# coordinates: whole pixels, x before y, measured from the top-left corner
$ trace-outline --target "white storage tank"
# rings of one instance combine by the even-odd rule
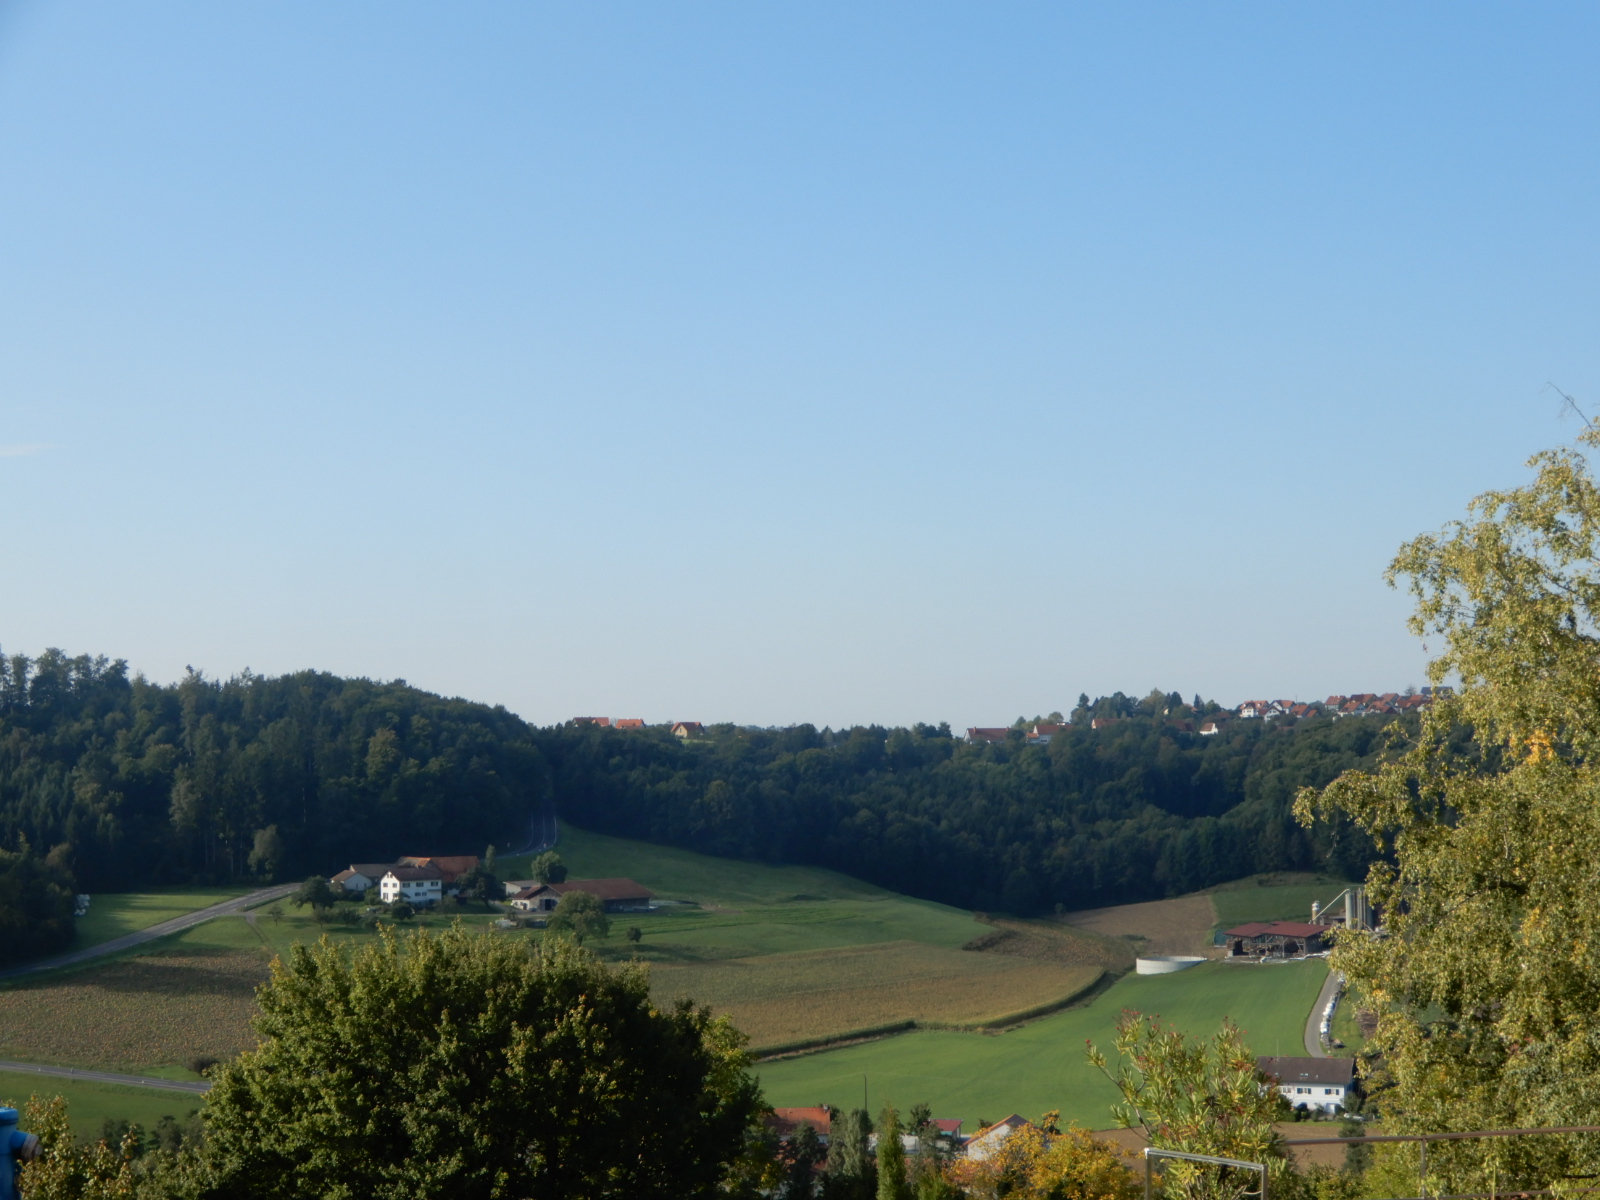
[[[1166,974],[1184,970],[1206,961],[1203,956],[1146,956],[1136,958],[1136,973],[1142,975]]]

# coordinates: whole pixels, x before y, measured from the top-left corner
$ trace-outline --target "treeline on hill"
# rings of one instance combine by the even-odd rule
[[[1267,870],[1322,870],[1356,879],[1377,852],[1371,841],[1346,821],[1302,829],[1289,812],[1299,787],[1324,785],[1348,768],[1373,766],[1384,750],[1390,717],[1231,722],[1213,736],[1185,730],[1178,724],[1217,706],[1156,692],[1138,702],[1119,693],[1092,703],[1083,696],[1074,715],[1123,718],[1098,731],[1076,723],[1044,745],[1027,745],[1020,720],[1006,743],[967,745],[944,725],[819,731],[808,724],[778,731],[713,725],[702,738],[677,739],[664,726],[628,731],[572,723],[540,733],[562,816],[587,829],[727,856],[825,866],[909,894],[970,908],[1021,913],[1081,908],[1177,895]]]
[[[309,671],[270,679],[248,673],[221,683],[192,673],[176,685],[159,685],[129,674],[126,663],[49,651],[36,658],[0,658],[0,844],[13,852],[0,859],[0,929],[15,924],[33,929],[26,954],[13,952],[10,938],[0,939],[0,957],[22,958],[70,940],[72,887],[92,893],[167,883],[301,876],[355,860],[388,860],[401,853],[465,853],[518,838],[548,787],[547,772],[529,726],[507,710],[430,695],[398,681],[384,684]]]
[[[221,682],[192,673],[170,686],[130,674],[124,662],[51,652],[0,659],[0,929],[0,959],[31,956],[70,940],[72,891],[100,892],[171,883],[304,877],[353,861],[389,859],[399,853],[468,853],[521,840],[538,805],[553,797],[562,815],[585,828],[724,856],[828,866],[909,894],[981,909],[1029,912],[1173,895],[1264,870],[1303,868],[1358,873],[1374,851],[1348,824],[1301,830],[1288,813],[1296,789],[1376,761],[1387,720],[1236,721],[1215,737],[1186,731],[1173,723],[1214,708],[1172,696],[1081,698],[1074,725],[1045,746],[1025,745],[1020,727],[1007,744],[967,746],[941,727],[764,730],[714,725],[703,738],[677,739],[664,727],[622,731],[573,724],[537,730],[506,710],[428,694],[404,685],[307,672],[272,678],[249,673]],[[1090,715],[1124,718],[1100,731],[1087,728]]]

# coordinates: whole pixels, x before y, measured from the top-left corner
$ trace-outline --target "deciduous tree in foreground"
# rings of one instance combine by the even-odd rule
[[[1334,959],[1380,1016],[1370,1047],[1382,1053],[1385,1071],[1372,1081],[1387,1129],[1396,1133],[1596,1123],[1600,1111],[1600,514],[1600,491],[1581,452],[1560,449],[1534,457],[1535,479],[1526,487],[1478,496],[1464,520],[1405,545],[1391,566],[1390,581],[1405,579],[1417,602],[1411,629],[1443,650],[1428,668],[1435,685],[1456,676],[1459,694],[1427,711],[1418,739],[1397,760],[1373,773],[1348,773],[1320,793],[1302,792],[1296,811],[1308,823],[1329,810],[1350,814],[1392,853],[1393,863],[1374,866],[1367,883],[1390,936],[1341,938]],[[1430,1192],[1461,1192],[1539,1186],[1600,1172],[1600,1136],[1569,1136],[1442,1143],[1428,1149]],[[1600,431],[1591,425],[1580,444],[1600,447]]]
[[[533,946],[471,934],[458,927],[439,935],[385,936],[350,954],[327,943],[296,947],[260,991],[259,1047],[218,1070],[206,1109],[207,1137],[196,1194],[215,1198],[416,1197],[678,1200],[721,1195],[760,1110],[760,1095],[733,1027],[685,1005],[665,1012],[651,1004],[645,972],[636,966],[609,969],[560,938]]]
[[[1074,1126],[1063,1133],[1054,1131],[1055,1113],[1051,1113],[1037,1126],[1024,1126],[1008,1137],[991,1157],[983,1160],[957,1160],[944,1169],[943,1180],[928,1177],[917,1199],[952,1200],[1108,1200],[1137,1200],[1142,1194],[1142,1178],[1133,1171],[1137,1161],[1112,1144]]]
[[[1275,1090],[1264,1085],[1255,1057],[1232,1022],[1225,1021],[1215,1038],[1190,1040],[1174,1028],[1160,1026],[1155,1018],[1126,1011],[1119,1020],[1114,1041],[1119,1060],[1113,1070],[1102,1052],[1090,1044],[1088,1059],[1112,1081],[1123,1099],[1111,1110],[1119,1127],[1140,1129],[1150,1144],[1160,1148],[1268,1164],[1280,1192],[1290,1169],[1273,1123],[1281,1114],[1282,1104]],[[1237,1200],[1260,1185],[1258,1174],[1171,1160],[1163,1165],[1164,1193],[1173,1200]]]

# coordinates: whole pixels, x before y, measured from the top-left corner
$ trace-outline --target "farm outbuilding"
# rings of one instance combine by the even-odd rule
[[[1279,921],[1268,923],[1251,923],[1226,931],[1228,958],[1296,957],[1319,952],[1326,948],[1322,938],[1330,931],[1327,926],[1291,921]]]

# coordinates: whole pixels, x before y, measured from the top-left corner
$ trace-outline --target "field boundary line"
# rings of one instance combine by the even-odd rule
[[[975,1033],[982,1033],[1011,1027],[1068,1008],[1118,978],[1102,968],[1089,982],[1064,997],[1025,1009],[976,1022],[958,1023],[911,1019],[764,1047],[752,1048],[751,1053],[759,1061],[771,1061],[814,1053],[918,1030]]]
[[[55,1066],[0,1060],[0,1071],[24,1073],[89,1082],[108,1083],[185,1092],[189,1094],[204,1094],[212,1088],[210,1082],[193,1082]]]

